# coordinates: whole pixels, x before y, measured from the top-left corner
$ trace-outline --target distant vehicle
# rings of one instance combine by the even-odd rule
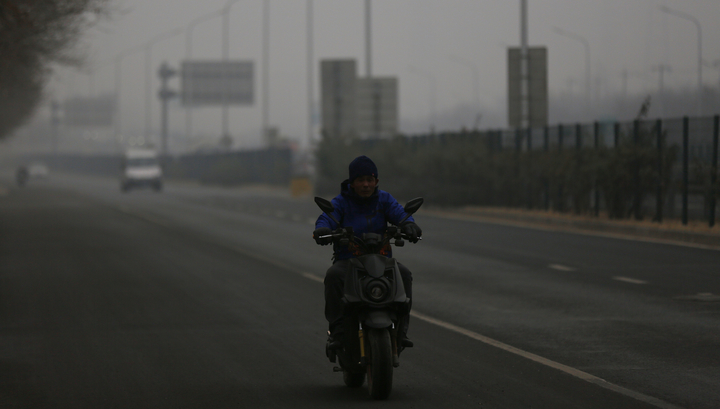
[[[121,170],[121,180],[120,185],[121,191],[126,192],[134,188],[140,188],[149,187],[156,191],[162,190],[162,169],[160,165],[159,159],[156,151],[151,149],[130,149],[125,154],[122,161]]]
[[[33,179],[34,178],[40,179],[44,179],[48,177],[49,173],[48,167],[44,163],[36,162],[30,164],[27,171],[29,178]]]

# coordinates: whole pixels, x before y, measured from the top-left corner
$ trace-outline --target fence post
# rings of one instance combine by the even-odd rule
[[[576,140],[575,142],[576,146],[576,150],[581,150],[582,146],[582,125],[578,123],[577,125],[576,123]]]
[[[656,215],[654,220],[662,224],[663,214],[662,210],[663,196],[663,148],[662,125],[662,120],[658,119],[656,123],[657,151],[658,156],[657,163],[657,180],[656,203]]]
[[[558,124],[558,150],[561,151],[562,151],[564,139],[563,130],[563,126],[562,124]]]
[[[682,225],[688,225],[688,208],[689,174],[689,119],[686,115],[683,119],[683,141],[682,164],[682,173],[683,171],[682,180]]]
[[[532,157],[531,153],[532,149],[532,128],[528,127],[526,131],[527,143],[527,167],[528,171],[527,200],[528,209],[533,209],[533,200],[532,189],[534,184],[532,180]]]
[[[564,211],[563,200],[563,194],[564,182],[561,178],[558,184],[557,210],[560,212]],[[558,150],[562,152],[564,139],[563,126],[562,124],[558,124]]]
[[[713,152],[711,174],[711,186],[710,209],[709,226],[714,228],[715,220],[716,197],[717,191],[716,187],[717,181],[718,159],[718,146],[720,130],[720,115],[716,115],[714,118],[713,145]]]
[[[594,173],[594,213],[595,217],[599,217],[599,204],[600,200],[599,195],[598,182],[597,169]],[[597,152],[599,149],[599,133],[600,129],[599,122],[595,121],[594,124],[594,148],[597,157]]]
[[[545,200],[544,207],[547,212],[550,208],[550,187],[549,178],[546,171],[546,177],[544,181],[545,196]],[[544,152],[549,152],[549,126],[546,125],[544,128],[543,140],[544,148]]]
[[[617,121],[614,125],[614,148],[617,148],[619,144],[620,129],[620,125]]]
[[[641,205],[640,176],[639,147],[639,133],[640,121],[636,119],[633,124],[633,145],[635,160],[634,159],[633,173],[635,196],[633,206],[633,211],[635,220],[641,220]]]

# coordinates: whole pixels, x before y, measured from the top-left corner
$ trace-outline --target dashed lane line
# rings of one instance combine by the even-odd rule
[[[662,409],[682,409],[681,407],[668,403],[657,398],[634,391],[609,382],[601,378],[568,366],[506,344],[475,332],[438,319],[429,316],[413,310],[410,314],[416,318],[440,327],[469,337],[473,339],[552,368],[598,386],[655,406]],[[280,261],[248,252],[244,249],[235,248],[242,254],[266,262],[298,274],[315,282],[323,283],[323,278],[317,275],[300,271]]]
[[[316,281],[321,283],[325,283],[324,282],[323,278],[314,274],[308,273],[301,273],[302,275],[303,276],[311,280]]]
[[[464,328],[455,325],[412,310],[411,315],[416,318],[456,333],[464,335],[476,340],[557,370],[598,386],[652,405],[662,409],[682,409],[681,407],[668,403],[657,398],[634,391],[606,381],[603,379],[571,367],[509,345]],[[260,255],[239,247],[227,247],[218,242],[218,245],[229,248],[240,254],[300,275],[313,281],[322,283],[323,279],[319,276],[298,270],[292,266],[276,259]],[[165,226],[164,222],[159,224],[155,218],[145,218],[137,214],[131,213],[121,207],[120,211],[143,219],[149,222]]]
[[[556,270],[569,272],[576,271],[576,269],[572,267],[570,267],[558,264],[550,264],[548,267]]]
[[[647,281],[628,277],[618,276],[614,276],[616,277],[611,277],[615,280],[628,283],[641,285],[649,283]]]
[[[129,216],[166,228],[170,228],[172,226],[166,222],[155,217],[150,216],[132,211],[129,207],[122,205],[115,208],[120,212]]]

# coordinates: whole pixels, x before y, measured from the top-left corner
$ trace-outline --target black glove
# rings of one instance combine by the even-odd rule
[[[330,237],[320,238],[320,236],[332,235],[332,230],[326,227],[322,227],[317,229],[313,233],[313,237],[318,245],[327,245],[332,243],[333,239],[334,238]]]
[[[413,222],[408,222],[401,224],[401,231],[407,236],[409,241],[413,243],[417,243],[418,238],[422,236],[422,231],[418,225]]]

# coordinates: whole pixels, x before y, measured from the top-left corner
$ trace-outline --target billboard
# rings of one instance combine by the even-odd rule
[[[331,137],[344,137],[356,135],[355,115],[356,111],[356,87],[357,83],[356,72],[356,64],[354,60],[321,60],[321,98],[322,128],[324,133]]]
[[[181,80],[181,87],[180,98],[182,106],[252,105],[254,101],[254,68],[252,61],[196,61],[183,61],[180,74]]]
[[[528,82],[529,104],[529,124],[531,128],[543,127],[547,125],[548,121],[548,64],[546,47],[528,47]],[[512,46],[508,51],[508,125],[512,128],[520,128],[521,122],[521,48]]]
[[[392,136],[397,133],[398,125],[398,80],[394,77],[380,77],[376,78],[358,78],[356,84],[356,121],[357,133],[362,137],[375,137]]]
[[[96,97],[75,97],[67,99],[62,103],[62,108],[64,116],[63,123],[68,126],[101,127],[112,126],[116,108],[116,100],[115,95],[104,95]]]

